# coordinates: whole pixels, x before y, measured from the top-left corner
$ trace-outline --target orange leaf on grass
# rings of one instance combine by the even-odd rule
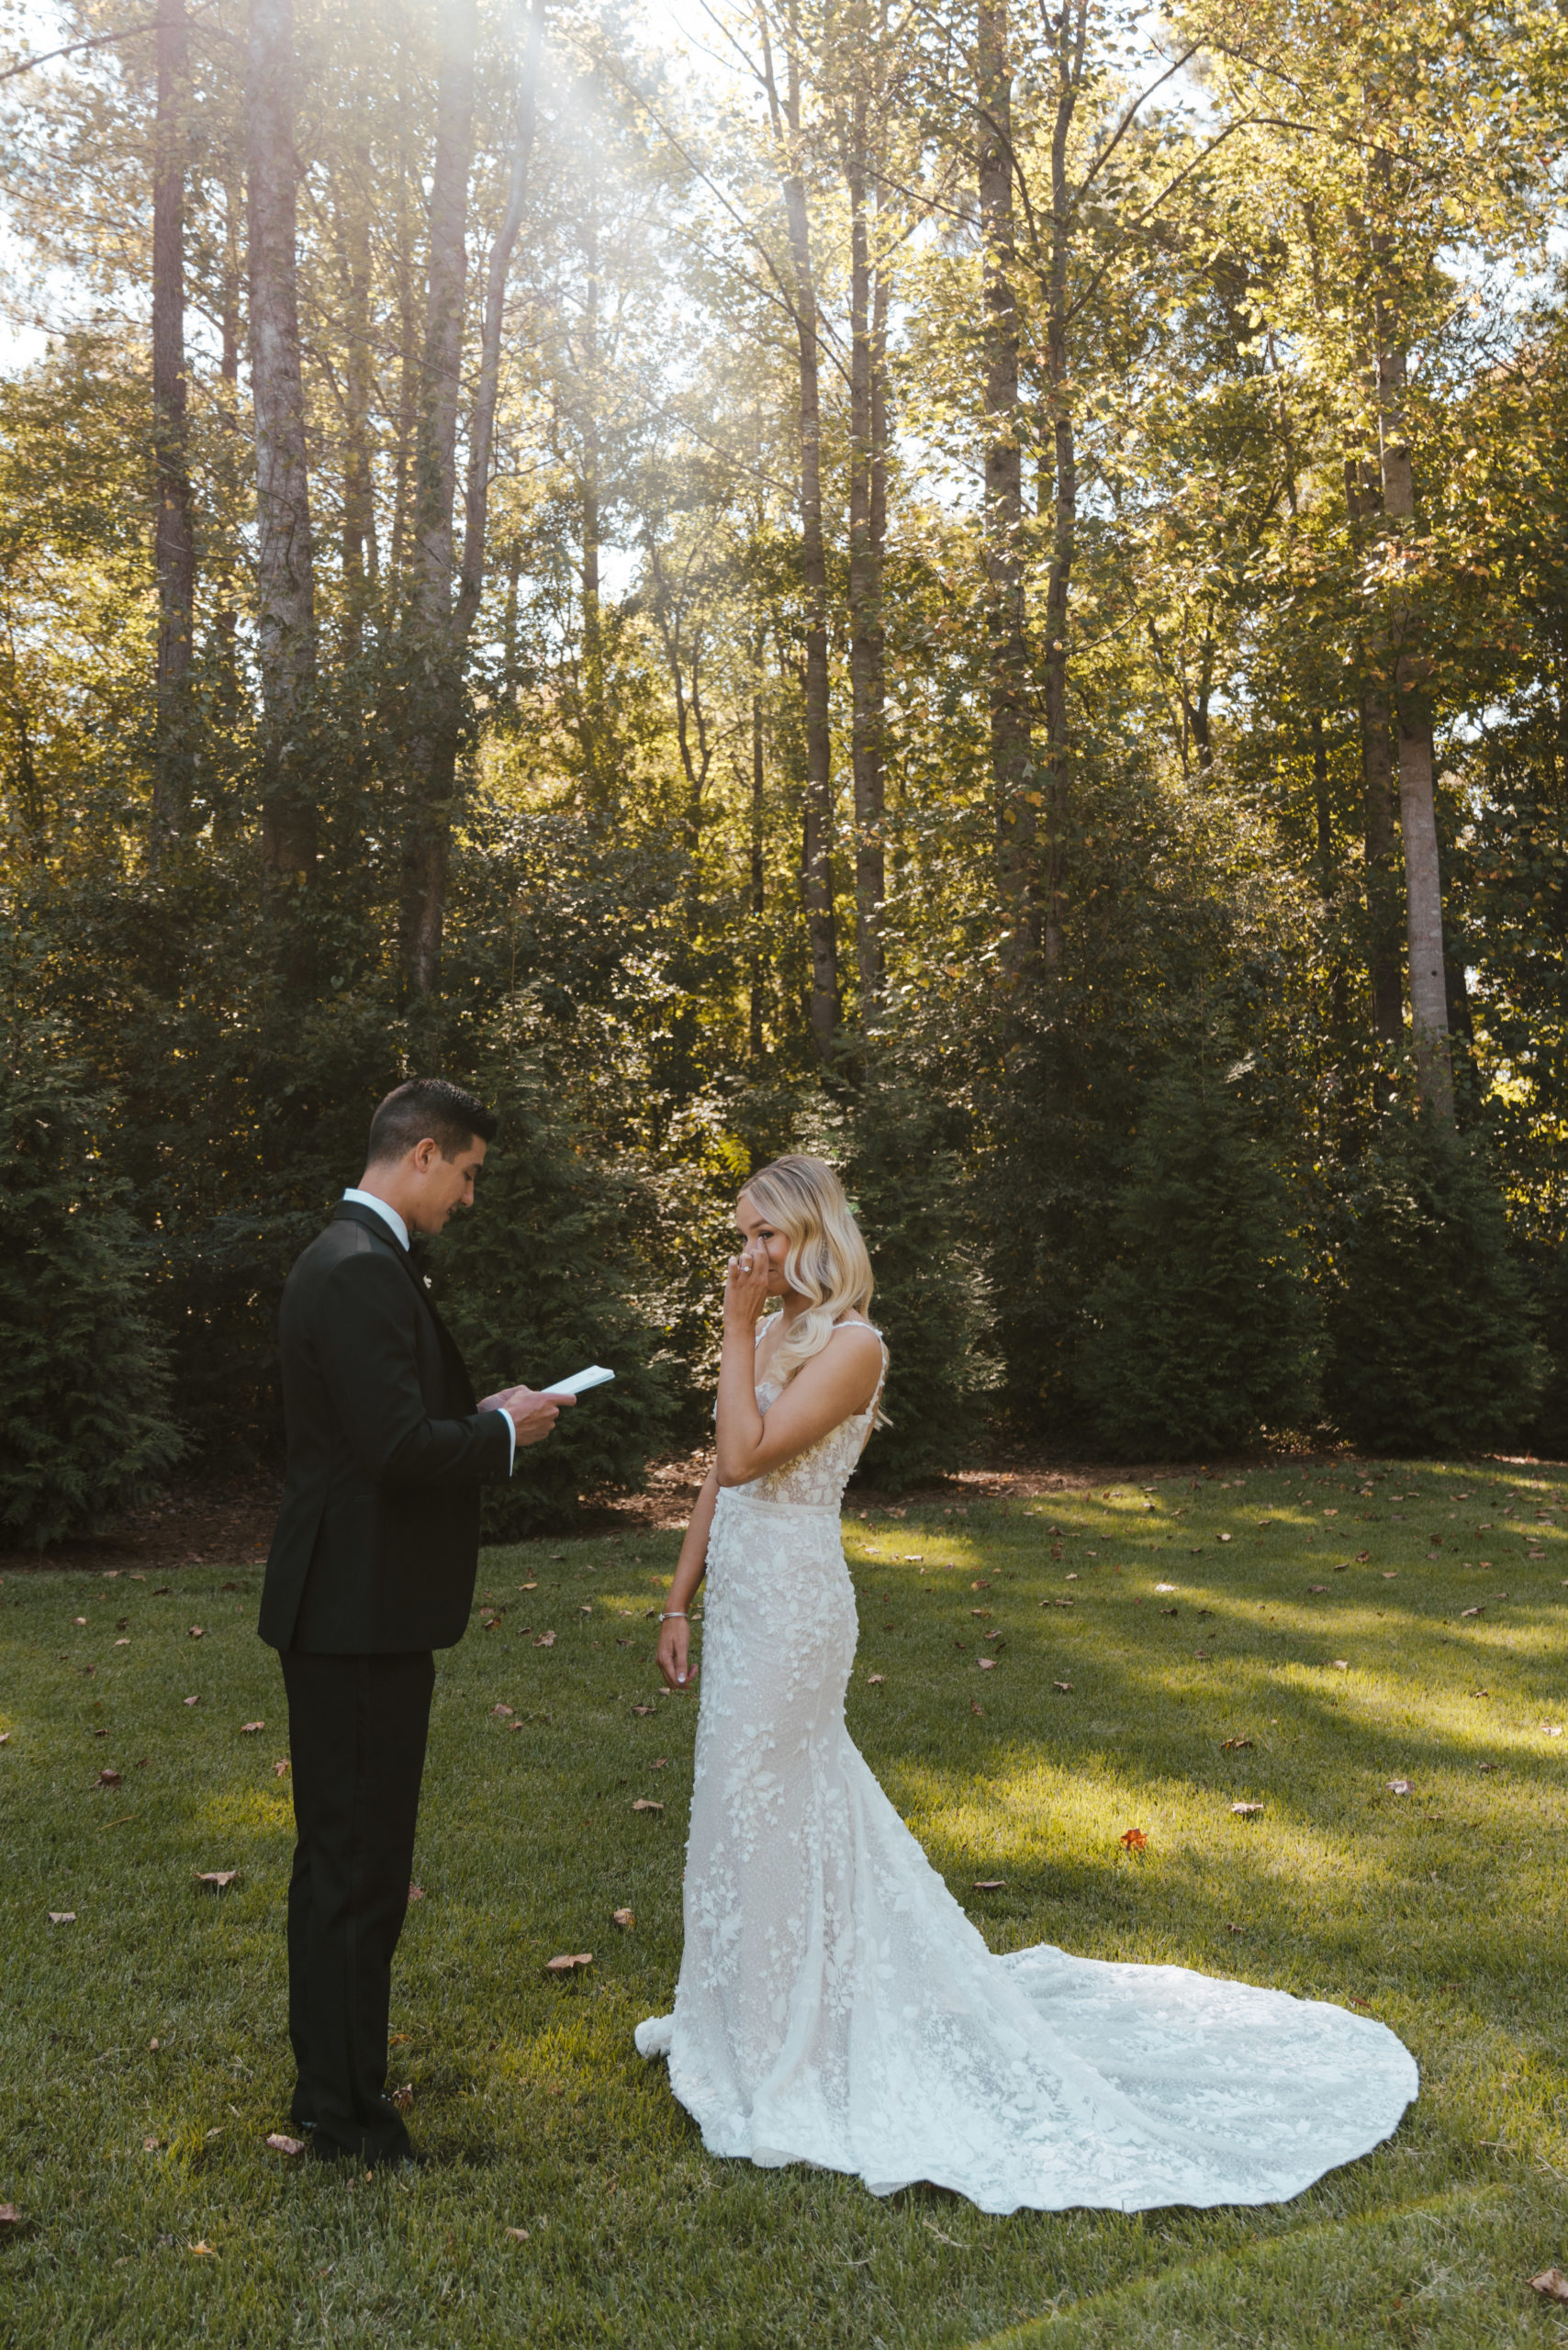
[[[1147,1848],[1148,1840],[1145,1831],[1136,1827],[1124,1831],[1119,1840],[1123,1848],[1129,1852],[1141,1852]]]
[[[592,1953],[558,1954],[544,1964],[546,1971],[560,1976],[588,1968],[592,1963]]]

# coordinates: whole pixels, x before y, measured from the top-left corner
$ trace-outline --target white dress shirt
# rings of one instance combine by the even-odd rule
[[[372,1210],[384,1221],[407,1254],[409,1245],[409,1229],[400,1214],[380,1197],[365,1190],[349,1186],[342,1193],[342,1200]],[[498,1413],[505,1423],[509,1438],[509,1478],[515,1465],[516,1428],[510,1415],[503,1410]]]

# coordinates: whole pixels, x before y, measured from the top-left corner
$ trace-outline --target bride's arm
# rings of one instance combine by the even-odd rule
[[[861,1324],[840,1326],[822,1352],[805,1363],[764,1416],[756,1398],[756,1322],[767,1294],[767,1269],[744,1275],[733,1261],[726,1276],[723,1328],[717,1412],[717,1483],[723,1487],[745,1483],[790,1460],[848,1417],[868,1408],[881,1374],[881,1348],[876,1334]]]
[[[684,1687],[689,1678],[689,1625],[687,1613],[704,1575],[708,1546],[719,1485],[717,1466],[709,1472],[695,1504],[665,1605],[665,1617],[661,1622],[655,1659],[668,1686]]]

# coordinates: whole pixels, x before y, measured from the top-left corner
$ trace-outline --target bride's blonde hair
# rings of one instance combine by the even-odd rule
[[[789,1242],[783,1274],[790,1289],[811,1301],[772,1358],[771,1374],[783,1383],[828,1344],[838,1316],[847,1311],[865,1316],[875,1287],[868,1253],[838,1175],[825,1161],[804,1154],[786,1154],[748,1177],[742,1191]]]

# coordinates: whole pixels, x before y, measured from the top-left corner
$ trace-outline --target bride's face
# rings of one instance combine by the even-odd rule
[[[774,1226],[756,1206],[747,1192],[743,1192],[736,1203],[735,1221],[740,1241],[739,1255],[743,1259],[749,1255],[755,1264],[758,1259],[766,1259],[769,1272],[768,1295],[787,1295],[784,1268],[790,1244],[787,1236]]]

